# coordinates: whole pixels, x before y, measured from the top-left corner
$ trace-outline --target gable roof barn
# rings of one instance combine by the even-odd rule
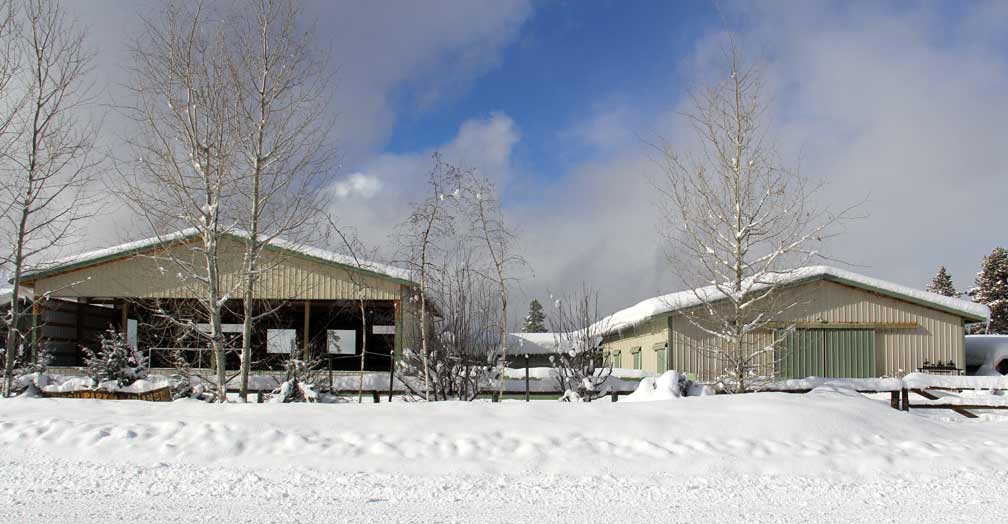
[[[958,315],[966,319],[978,322],[986,322],[990,316],[990,309],[982,304],[904,286],[830,266],[819,265],[805,267],[777,275],[774,284],[792,286],[818,280],[827,280],[870,291],[920,305]],[[723,300],[727,297],[712,284],[706,287],[672,293],[644,300],[632,306],[616,312],[602,319],[598,325],[607,334],[634,327],[655,317],[697,306],[703,303],[699,297],[704,297],[709,303]],[[766,289],[768,284],[754,284],[754,290]]]

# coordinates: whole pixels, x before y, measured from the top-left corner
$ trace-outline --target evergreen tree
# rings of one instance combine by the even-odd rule
[[[142,354],[129,347],[125,338],[120,332],[110,328],[100,338],[100,349],[96,352],[86,347],[82,347],[85,367],[83,371],[93,380],[95,386],[105,381],[115,381],[119,387],[131,385],[137,379],[146,378],[145,361]]]
[[[989,255],[984,257],[981,269],[976,278],[976,286],[968,293],[974,300],[988,306],[991,310],[991,319],[988,332],[996,334],[1008,334],[1008,250],[999,246]]]
[[[927,291],[950,297],[958,297],[959,293],[955,289],[951,277],[944,266],[941,266],[938,273],[927,287]]]
[[[533,299],[530,303],[528,316],[526,317],[523,332],[528,333],[542,333],[547,332],[545,324],[545,316],[543,311],[543,307],[537,299]]]

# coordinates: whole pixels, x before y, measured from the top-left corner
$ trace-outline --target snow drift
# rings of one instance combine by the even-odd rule
[[[670,370],[657,377],[647,377],[642,380],[634,392],[620,400],[620,402],[641,402],[674,399],[689,396],[705,396],[714,394],[713,389],[706,385],[692,381],[678,371]]]

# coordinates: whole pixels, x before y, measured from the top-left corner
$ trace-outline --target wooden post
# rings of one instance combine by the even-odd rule
[[[618,400],[619,393],[617,391],[613,391],[612,393],[611,391],[611,401],[613,402],[617,402]]]
[[[530,380],[529,359],[529,355],[525,353],[524,357],[525,361],[525,398],[526,402],[530,402]]]
[[[900,392],[896,391],[891,391],[890,404],[893,409],[900,410]]]
[[[390,363],[389,378],[388,401],[390,402],[392,401],[393,391],[394,373],[395,361],[395,346],[390,351]]]
[[[403,329],[403,325],[401,316],[402,314],[399,300],[393,300],[394,312],[394,331],[395,329],[392,353],[394,355],[400,352],[402,347],[403,341],[402,333]],[[393,356],[390,362],[394,362],[394,356]]]
[[[496,403],[501,401],[500,400],[500,393],[499,391],[496,391],[492,392],[492,402]]]
[[[128,327],[128,307],[129,303],[125,299],[122,301],[121,316],[121,332],[124,337],[126,336]]]
[[[33,362],[37,358],[39,353],[40,323],[39,321],[42,314],[42,306],[37,298],[32,303],[32,310],[31,349],[31,358]],[[13,295],[17,300],[17,294],[15,293]]]
[[[380,403],[380,393],[377,389],[372,391],[373,403],[376,403],[374,404]]]
[[[901,411],[910,411],[909,404],[909,391],[907,388],[901,389]]]
[[[84,304],[87,299],[85,298],[78,298],[76,303],[75,334],[75,346],[79,349],[83,341],[84,314],[85,314]]]
[[[303,358],[306,362],[309,358],[309,331],[310,309],[310,302],[305,300],[304,304],[303,327]]]

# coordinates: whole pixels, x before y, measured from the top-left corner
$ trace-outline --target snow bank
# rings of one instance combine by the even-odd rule
[[[1008,440],[1008,423],[985,420],[955,423],[933,418],[924,410],[907,413],[891,409],[887,402],[823,389],[809,395],[770,393],[704,396],[676,402],[508,403],[473,402],[345,404],[209,404],[188,399],[165,403],[20,398],[0,400],[0,446],[14,454],[26,448],[85,461],[127,461],[150,467],[157,463],[252,467],[306,467],[330,471],[404,474],[501,473],[532,475],[550,472],[583,475],[588,464],[593,472],[642,476],[659,472],[711,475],[728,467],[737,472],[769,473],[800,472],[820,474],[929,471],[941,465],[966,469],[1008,463],[1008,448],[989,444]]]
[[[830,278],[866,288],[904,297],[910,300],[926,303],[945,309],[961,313],[970,317],[989,318],[990,310],[984,305],[969,301],[941,295],[900,285],[841,269],[828,266],[807,266],[774,278],[774,284],[788,284],[818,278]],[[719,300],[726,298],[714,285],[701,288],[677,292],[644,300],[633,306],[616,312],[597,323],[594,328],[596,332],[613,333],[635,326],[655,316],[688,308],[707,302]],[[755,284],[753,290],[765,289],[768,284]]]
[[[858,391],[899,391],[903,386],[903,382],[898,378],[841,378],[819,377],[807,377],[800,379],[792,379],[780,381],[771,384],[765,389],[776,391],[797,391],[810,390],[826,386],[831,386]]]
[[[714,391],[708,386],[691,381],[677,371],[670,370],[657,377],[647,377],[642,379],[634,392],[618,401],[623,402],[643,402],[674,399],[686,396],[702,396],[713,395]]]
[[[903,377],[904,387],[917,389],[934,388],[981,389],[1008,389],[1008,376],[947,376],[922,373],[912,373]]]
[[[69,377],[59,376],[49,376],[49,383],[41,388],[45,392],[67,392],[80,390],[93,389],[133,393],[143,393],[169,386],[169,378],[160,376],[151,376],[134,382],[128,386],[122,387],[115,381],[103,381],[95,386],[91,377],[73,376]]]

